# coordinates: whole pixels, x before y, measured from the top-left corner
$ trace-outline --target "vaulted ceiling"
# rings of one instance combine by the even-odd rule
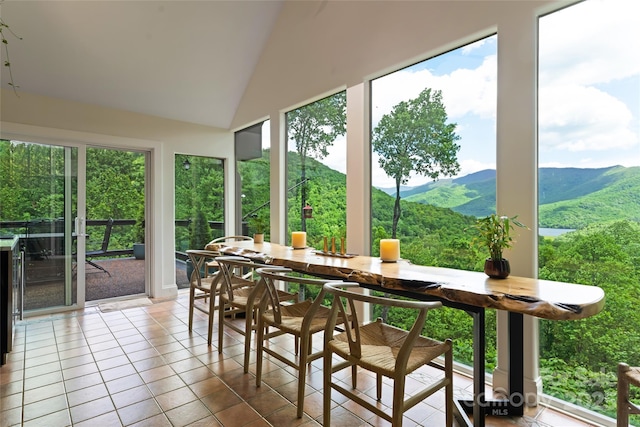
[[[283,0],[206,1],[23,1],[8,0],[0,4],[1,18],[21,40],[17,39],[5,30],[14,84],[19,85],[19,91],[45,96],[228,129],[258,60],[282,8]],[[6,67],[2,67],[2,87],[7,89],[10,78]]]

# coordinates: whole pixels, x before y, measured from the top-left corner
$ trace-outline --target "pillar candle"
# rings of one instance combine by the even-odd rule
[[[382,261],[389,262],[393,262],[397,261],[400,257],[400,243],[398,239],[380,239],[380,257]]]
[[[293,231],[291,237],[291,243],[293,248],[305,248],[306,246],[306,232],[300,231]]]

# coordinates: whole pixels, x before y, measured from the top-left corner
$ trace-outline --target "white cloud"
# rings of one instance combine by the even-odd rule
[[[463,176],[467,175],[484,170],[497,168],[495,162],[491,163],[480,162],[480,161],[473,159],[464,159],[460,161],[461,171],[458,176]]]
[[[589,150],[608,150],[616,148],[630,148],[638,143],[638,135],[633,133],[629,128],[633,118],[631,113],[626,105],[616,98],[596,88],[573,85],[563,85],[561,86],[545,86],[540,89],[539,120],[541,125],[539,139],[542,150],[554,149],[575,152]]]
[[[486,43],[487,39],[481,39],[473,43],[467,45],[462,48],[462,54],[466,55],[472,52],[472,51],[480,48]]]
[[[637,22],[640,11],[640,3],[636,0],[589,0],[540,18],[540,63],[545,65],[540,74],[540,84],[571,84],[590,85],[608,82],[640,73],[640,27]],[[566,24],[569,13],[572,24],[569,28]],[[610,36],[614,36],[615,42],[611,42]]]
[[[494,54],[484,58],[483,62],[477,69],[458,69],[448,75],[442,77],[439,83],[443,94],[444,103],[450,120],[455,121],[467,114],[475,115],[481,118],[495,119],[496,113],[497,91],[497,58]]]
[[[374,128],[382,116],[391,112],[393,107],[400,102],[415,98],[427,87],[442,91],[444,104],[450,121],[455,121],[466,114],[472,114],[482,118],[495,118],[497,85],[496,78],[497,70],[496,55],[491,55],[484,58],[483,62],[478,68],[472,69],[460,68],[447,75],[435,76],[428,70],[422,69],[418,71],[402,70],[374,81],[372,86],[373,106],[372,120]]]

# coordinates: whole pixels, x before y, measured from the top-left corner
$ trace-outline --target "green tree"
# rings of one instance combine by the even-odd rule
[[[455,142],[461,138],[455,133],[456,123],[447,123],[447,114],[443,104],[441,91],[425,88],[417,98],[401,102],[395,106],[390,114],[384,115],[374,130],[372,139],[373,151],[379,155],[379,164],[387,175],[395,179],[396,194],[393,212],[392,237],[396,238],[398,223],[401,215],[400,186],[407,183],[412,171],[436,180],[440,175],[449,176],[456,174],[460,169],[457,159],[457,154],[460,148]]]
[[[341,92],[318,101],[293,110],[287,114],[288,138],[293,141],[300,159],[301,204],[299,213],[301,220],[301,230],[306,232],[306,221],[302,213],[307,200],[307,194],[308,190],[306,182],[307,176],[306,165],[306,158],[311,157],[321,159],[328,155],[328,149],[338,136],[344,135],[346,131],[346,92]]]

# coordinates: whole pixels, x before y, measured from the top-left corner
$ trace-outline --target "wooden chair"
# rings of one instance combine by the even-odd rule
[[[640,387],[640,367],[631,367],[625,363],[619,363],[617,374],[618,378],[617,393],[617,427],[627,427],[629,424],[629,414],[640,414],[640,406],[630,401],[630,384],[636,387]]]
[[[194,250],[186,250],[186,252],[193,266],[193,271],[190,278],[189,322],[189,331],[192,332],[194,308],[208,315],[208,345],[211,345],[213,322],[213,315],[214,311],[217,307],[216,302],[218,301],[220,274],[216,274],[207,276],[203,273],[205,269],[205,264],[218,256],[217,252],[205,250]],[[197,304],[198,300],[204,300],[205,304]]]
[[[265,288],[259,307],[257,337],[257,346],[256,385],[260,388],[262,376],[263,353],[267,354],[298,370],[297,411],[297,417],[301,418],[303,414],[307,365],[323,356],[323,350],[313,351],[312,342],[313,335],[324,331],[330,311],[328,307],[322,306],[325,293],[323,286],[328,281],[324,280],[307,278],[292,275],[290,269],[284,268],[260,268],[256,270],[261,279],[260,282]],[[305,301],[291,304],[281,304],[282,299],[278,289],[277,283],[292,283],[317,287],[320,291],[315,300],[309,299]],[[284,334],[289,334],[293,336],[297,357],[295,361],[278,351],[277,347],[271,348],[266,345],[270,339]]]
[[[218,343],[218,352],[223,353],[224,327],[228,327],[244,336],[244,359],[243,363],[244,373],[248,373],[251,348],[251,332],[256,329],[255,314],[259,302],[264,290],[264,286],[257,286],[257,275],[254,279],[254,269],[265,266],[242,257],[234,256],[222,256],[216,258],[222,279],[222,284],[220,296]],[[278,296],[282,301],[297,300],[297,294],[279,291]],[[245,315],[244,327],[240,328],[233,320],[239,314]]]
[[[231,242],[246,241],[253,241],[253,237],[238,235],[234,235],[232,236],[225,236],[214,239],[208,243],[205,249],[210,250],[216,251],[216,246]],[[217,271],[218,267],[216,259],[206,263],[204,272],[206,276],[208,276]],[[219,256],[223,254],[218,253]]]
[[[451,340],[440,342],[421,335],[428,311],[440,307],[441,302],[428,302],[410,301],[371,296],[354,292],[348,289],[360,288],[358,284],[328,283],[324,287],[327,294],[334,296],[329,319],[325,331],[323,425],[331,425],[331,391],[335,390],[397,427],[401,426],[405,412],[441,388],[445,387],[446,409],[446,425],[451,427],[453,422],[452,347]],[[352,374],[352,390],[343,387],[340,380],[334,381],[333,374],[346,368],[355,366],[363,368],[376,374],[377,390],[377,398],[380,402],[382,395],[382,376],[393,379],[393,391],[392,410],[390,414],[363,398],[363,393],[356,389],[355,375]],[[380,320],[363,325],[358,323],[355,307],[355,301],[409,309],[419,312],[411,329],[407,331],[385,324]],[[428,385],[424,389],[414,391],[410,397],[405,398],[406,375],[427,364],[443,369],[432,361],[440,356],[444,356],[444,374],[442,378]],[[345,332],[336,335],[332,334],[339,315],[344,315],[351,312],[355,320],[345,325]],[[333,355],[345,360],[333,363]]]

